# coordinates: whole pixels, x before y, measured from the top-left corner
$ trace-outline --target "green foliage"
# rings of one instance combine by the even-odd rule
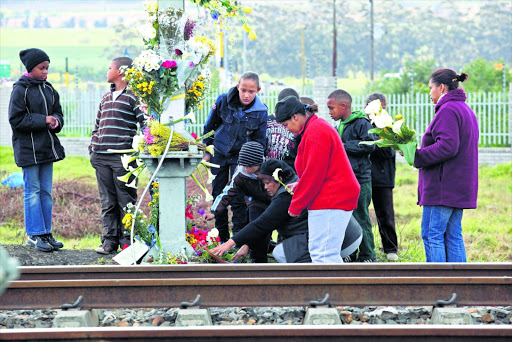
[[[496,70],[494,64],[503,63],[503,59],[496,61],[487,61],[482,58],[479,58],[466,65],[461,69],[469,75],[469,79],[462,85],[467,92],[501,92],[503,89],[503,70]],[[512,80],[511,68],[505,64],[505,72],[506,84],[509,84]]]

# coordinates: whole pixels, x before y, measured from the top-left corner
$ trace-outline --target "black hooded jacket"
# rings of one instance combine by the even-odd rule
[[[58,94],[48,82],[34,79],[23,75],[14,85],[9,104],[9,120],[13,133],[12,138],[15,161],[18,167],[26,167],[39,164],[61,160],[65,157],[64,149],[56,135],[63,127],[64,121]],[[56,129],[50,129],[46,123],[46,116],[51,115],[58,120],[59,124]]]

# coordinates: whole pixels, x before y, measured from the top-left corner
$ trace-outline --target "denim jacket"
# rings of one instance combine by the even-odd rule
[[[202,141],[207,145],[214,144],[215,154],[215,159],[218,160],[218,153],[225,157],[237,156],[243,144],[249,141],[258,141],[265,149],[266,143],[266,133],[268,110],[267,106],[256,96],[253,105],[244,111],[241,107],[236,107],[229,103],[228,99],[238,95],[238,91],[236,87],[232,87],[228,93],[222,94],[217,98],[216,102],[209,115],[204,127],[204,135],[214,129],[215,135]]]

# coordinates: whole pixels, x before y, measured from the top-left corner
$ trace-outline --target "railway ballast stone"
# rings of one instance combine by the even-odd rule
[[[307,307],[242,307],[222,308],[209,308],[213,325],[303,325]],[[398,313],[385,320],[380,314],[386,311],[393,313],[388,307],[367,306],[363,307],[337,306],[342,323],[355,325],[366,324],[374,325],[379,324],[405,324],[409,325],[428,324],[432,318],[431,307],[394,307]],[[156,316],[161,315],[165,320],[160,326],[174,326],[179,308],[166,308],[146,309],[138,308],[128,309],[104,309],[98,310],[100,327],[115,327],[119,324],[136,327],[157,327],[152,324]],[[0,312],[0,329],[27,328],[49,328],[54,327],[53,320],[60,310],[7,310]],[[512,324],[512,306],[500,307],[492,307],[481,306],[473,307],[459,308],[466,311],[472,316],[475,324],[489,325]],[[483,322],[481,318],[487,314],[491,315],[494,320],[487,323]],[[368,315],[368,320],[364,322],[360,319],[366,319]]]

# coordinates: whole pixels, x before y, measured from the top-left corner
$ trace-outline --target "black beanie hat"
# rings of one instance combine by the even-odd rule
[[[239,153],[238,164],[242,166],[248,166],[261,165],[264,160],[264,151],[263,146],[259,143],[254,141],[250,141],[243,144]]]
[[[28,48],[30,49],[23,50],[19,52],[20,59],[25,66],[28,72],[32,71],[33,68],[39,64],[43,62],[48,61],[49,63],[50,59],[49,56],[42,50],[35,48]]]
[[[281,160],[275,159],[269,159],[261,165],[260,170],[259,169],[260,174],[267,175],[273,177],[273,174],[276,169],[280,168],[282,171],[279,172],[279,176],[283,178],[283,182],[287,182],[290,179],[295,175],[295,171],[285,162]]]
[[[276,104],[275,109],[276,122],[283,122],[291,118],[294,114],[299,113],[305,114],[304,104],[300,102],[298,98],[294,96],[287,96]]]

